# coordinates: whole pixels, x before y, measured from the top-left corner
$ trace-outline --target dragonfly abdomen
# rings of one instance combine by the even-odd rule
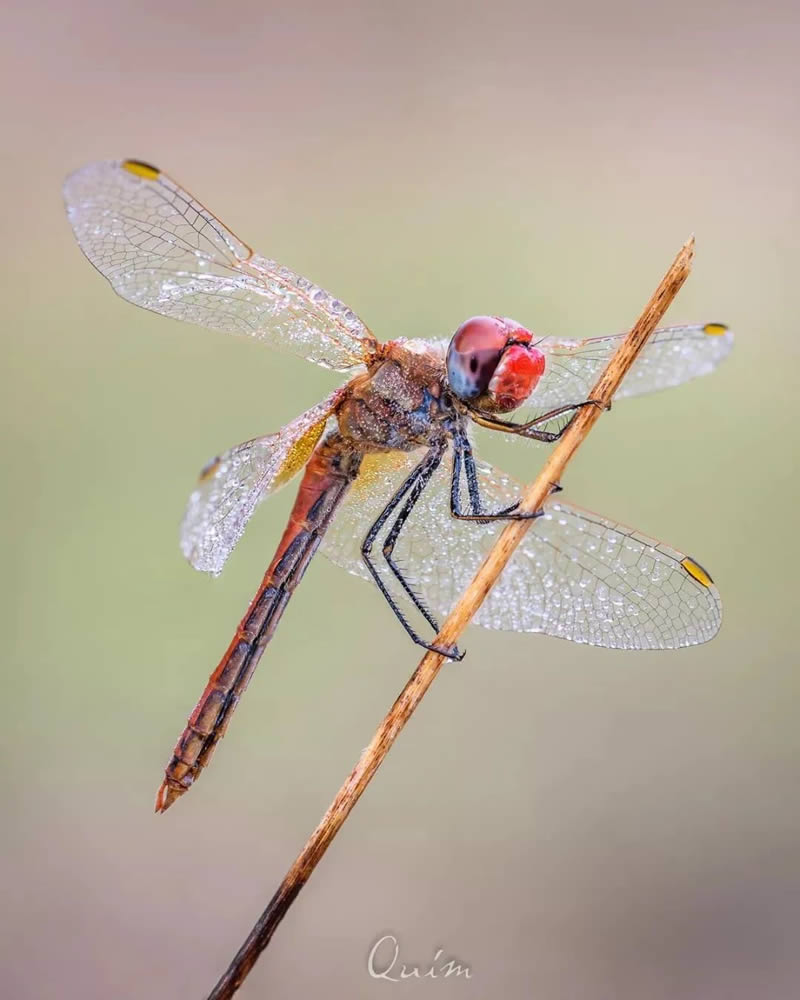
[[[337,507],[358,472],[362,456],[347,448],[339,435],[333,435],[319,445],[308,463],[285,531],[275,555],[228,648],[209,681],[174,750],[156,799],[156,811],[163,811],[190,787],[210,760],[216,746],[226,731],[230,718],[279,622],[289,600],[310,562]]]

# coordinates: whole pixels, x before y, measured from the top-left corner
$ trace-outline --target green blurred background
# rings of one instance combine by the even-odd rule
[[[260,346],[165,320],[121,302],[79,254],[64,216],[59,188],[66,173],[91,159],[137,155],[167,168],[260,250],[305,273],[349,302],[381,337],[447,335],[471,313],[509,314],[541,333],[589,335],[629,325],[687,234],[697,233],[697,264],[669,319],[728,321],[739,336],[733,355],[713,378],[614,408],[568,471],[567,496],[690,551],[712,572],[725,600],[724,630],[712,644],[671,654],[612,653],[544,638],[468,631],[466,661],[443,672],[242,991],[243,998],[420,996],[560,1000],[795,997],[800,989],[800,808],[797,775],[797,322],[800,15],[796,3],[445,3],[227,4],[33,1],[5,13],[3,37],[2,383],[3,465],[2,983],[13,1000],[201,997],[210,988],[315,824],[419,657],[374,591],[320,559],[310,569],[207,776],[163,818],[152,815],[152,799],[175,738],[268,563],[292,498],[287,490],[261,510],[222,577],[215,582],[191,571],[178,553],[177,526],[198,469],[221,448],[280,426],[336,384],[336,376]],[[368,977],[367,952],[388,931],[399,939],[402,961],[427,968],[438,947],[471,966],[472,979],[388,984]],[[531,479],[545,453],[494,443],[488,457]]]

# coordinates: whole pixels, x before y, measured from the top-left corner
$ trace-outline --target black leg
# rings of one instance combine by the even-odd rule
[[[446,445],[434,445],[401,485],[370,529],[361,547],[362,556],[370,573],[393,612],[414,642],[430,651],[438,653],[455,660],[463,659],[463,654],[456,647],[444,648],[425,642],[412,626],[392,596],[382,579],[371,557],[371,550],[376,538],[394,511],[406,495],[410,494],[388,535],[383,547],[383,553],[390,568],[409,597],[437,634],[439,630],[438,624],[406,579],[392,557],[395,542],[404,524],[441,461]]]
[[[439,464],[440,458],[432,467],[421,475],[384,541],[382,552],[390,569],[410,599],[432,628],[437,635],[441,628],[427,606],[417,593],[393,558],[394,548],[398,537],[408,517],[414,508],[422,491],[426,486]],[[447,654],[453,660],[462,660],[464,654],[459,652],[456,646]],[[442,652],[441,648],[430,646],[422,642],[425,647]]]
[[[453,435],[454,451],[450,500],[451,514],[455,519],[486,523],[497,520],[531,520],[541,516],[544,511],[526,512],[518,512],[519,501],[499,511],[493,512],[484,511],[481,499],[477,471],[470,443],[464,431],[456,430]],[[462,463],[464,467],[470,496],[471,513],[466,513],[461,509],[460,486]]]
[[[489,429],[518,435],[525,438],[532,439],[545,443],[552,443],[560,439],[570,425],[571,421],[558,431],[552,432],[539,430],[535,427],[567,412],[575,411],[589,405],[593,405],[606,409],[611,407],[606,407],[598,400],[591,399],[575,404],[568,404],[554,409],[538,416],[522,424],[516,424],[476,410],[470,411],[471,417],[480,425]]]
[[[409,597],[437,634],[440,627],[427,607],[413,589],[400,568],[392,557],[397,539],[405,523],[418,501],[419,497],[428,484],[431,478],[440,464],[444,449],[435,448],[430,451],[417,470],[418,474],[408,497],[384,541],[382,552],[391,570]]]

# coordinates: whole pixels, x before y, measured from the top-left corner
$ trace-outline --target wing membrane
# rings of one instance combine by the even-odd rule
[[[730,351],[733,343],[733,333],[720,324],[708,323],[660,328],[653,333],[616,394],[616,399],[639,395],[676,386],[697,377],[711,373]],[[626,332],[610,336],[573,340],[545,337],[536,345],[546,356],[546,369],[530,402],[549,409],[568,402],[578,402],[586,398],[596,380],[623,339],[627,336]]]
[[[242,443],[217,457],[201,472],[197,487],[190,497],[181,527],[180,540],[183,554],[196,569],[218,575],[258,504],[290,479],[304,465],[321,435],[341,393],[339,389],[327,399],[308,410],[278,432]]]
[[[476,623],[492,629],[535,632],[609,648],[638,649],[673,648],[701,643],[715,636],[721,622],[721,603],[715,586],[696,562],[660,542],[600,516],[551,498],[545,505],[546,515],[536,520],[477,615]],[[471,579],[503,525],[455,521],[449,514],[449,463],[444,463],[423,495],[399,538],[396,553],[415,588],[437,617],[445,616]],[[338,565],[367,579],[359,549],[361,541],[389,497],[423,454],[417,451],[409,455],[367,456],[357,479],[322,544],[322,550]],[[521,485],[486,463],[479,463],[479,476],[487,509],[501,509],[519,498]]]
[[[324,290],[284,266],[256,254],[191,195],[160,170],[136,161],[94,162],[71,175],[63,186],[70,221],[81,249],[122,298],[157,313],[229,333],[249,335],[324,366],[343,371],[363,363],[377,347],[374,337],[355,313]]]

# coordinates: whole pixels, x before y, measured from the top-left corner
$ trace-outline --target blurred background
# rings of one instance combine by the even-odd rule
[[[262,252],[292,266],[349,302],[380,336],[445,336],[473,313],[509,314],[540,333],[590,336],[630,325],[686,236],[697,233],[696,267],[668,319],[727,321],[737,332],[735,352],[713,378],[613,408],[568,470],[566,496],[692,552],[712,573],[726,602],[723,631],[710,645],[668,654],[612,653],[545,638],[468,630],[464,663],[445,668],[241,992],[242,997],[535,997],[545,1000],[794,997],[800,988],[800,878],[797,695],[797,328],[800,13],[795,3],[508,3],[222,3],[31,2],[5,13],[0,68],[4,128],[2,238],[2,632],[2,979],[14,1000],[201,997],[212,987],[419,659],[376,591],[319,558],[306,576],[207,776],[165,816],[152,815],[153,797],[175,739],[268,563],[292,498],[290,489],[263,507],[219,580],[193,573],[178,552],[177,527],[198,469],[223,447],[279,427],[336,385],[336,376],[260,345],[171,322],[122,303],[80,255],[64,215],[59,188],[66,173],[95,158],[137,156],[165,167]],[[398,938],[401,962],[427,969],[438,949],[470,966],[473,978],[388,984],[367,975],[368,951],[387,932]],[[487,457],[530,480],[545,452],[494,443]]]

